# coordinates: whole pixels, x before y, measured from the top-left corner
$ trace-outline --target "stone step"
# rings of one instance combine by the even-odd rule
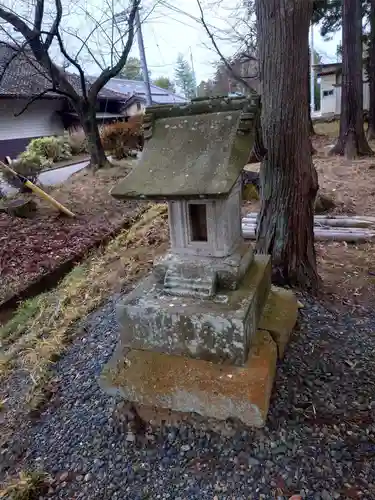
[[[132,350],[125,352],[119,349],[104,369],[100,379],[100,384],[103,389],[111,394],[118,394],[128,401],[149,408],[163,408],[173,412],[182,412],[186,414],[196,414],[221,421],[231,418],[238,420],[248,426],[261,427],[265,425],[277,362],[277,347],[268,332],[259,331],[255,333],[253,345],[250,350],[248,360],[244,366],[223,365],[212,362],[148,351]]]
[[[204,360],[242,365],[247,361],[247,355],[258,325],[271,285],[271,268],[269,256],[256,255],[238,288],[231,291],[220,291],[220,303],[210,299],[204,300],[195,296],[179,296],[166,294],[163,284],[159,284],[157,278],[152,274],[141,282],[138,287],[125,297],[118,307],[118,318],[122,328],[121,341],[125,347],[188,356]]]
[[[202,277],[197,278],[196,276],[191,277],[187,277],[178,272],[173,269],[169,269],[166,273],[164,280],[164,290],[168,293],[179,296],[186,296],[202,298],[208,298],[214,296],[216,289],[216,272],[205,272]]]
[[[183,288],[176,286],[169,288],[165,286],[164,287],[164,291],[168,294],[173,295],[171,296],[186,297],[194,297],[200,299],[208,299],[210,296],[209,291],[202,291],[191,289]]]

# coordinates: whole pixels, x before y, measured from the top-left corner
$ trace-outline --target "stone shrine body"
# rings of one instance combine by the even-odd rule
[[[118,314],[121,327],[121,341],[103,379],[103,385],[107,390],[119,392],[127,400],[139,405],[158,407],[179,412],[195,413],[219,419],[236,418],[249,425],[264,425],[276,365],[278,342],[267,332],[258,330],[268,302],[275,302],[275,292],[271,292],[271,269],[269,256],[254,256],[251,246],[243,240],[241,232],[242,170],[249,156],[253,141],[253,123],[256,103],[250,99],[217,98],[204,100],[193,100],[191,104],[180,106],[160,106],[148,108],[145,119],[146,145],[139,163],[111,193],[115,198],[164,201],[168,203],[170,246],[168,253],[156,262],[151,273],[118,304]],[[294,323],[297,311],[295,297],[283,294],[283,299],[291,308]],[[272,311],[268,310],[268,323],[272,318]],[[288,336],[293,325],[288,325]]]

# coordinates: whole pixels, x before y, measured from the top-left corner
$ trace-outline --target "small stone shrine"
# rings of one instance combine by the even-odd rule
[[[140,160],[128,175],[112,192],[114,198],[168,201],[170,249],[166,255],[154,263],[153,271],[117,305],[121,329],[121,339],[113,357],[102,374],[101,383],[106,390],[121,394],[124,399],[142,407],[153,407],[223,420],[230,418],[238,419],[247,425],[262,426],[265,422],[276,368],[277,356],[281,357],[297,317],[297,301],[291,292],[271,288],[271,268],[269,256],[254,256],[251,245],[243,240],[241,232],[242,170],[249,156],[253,141],[253,124],[256,102],[246,98],[217,98],[204,100],[197,99],[186,105],[148,107],[145,119],[145,147]]]

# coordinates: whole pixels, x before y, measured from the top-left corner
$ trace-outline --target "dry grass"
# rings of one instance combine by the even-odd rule
[[[337,137],[339,133],[339,121],[333,121],[329,122],[320,122],[314,123],[314,127],[315,133],[321,135],[333,138]]]
[[[154,205],[128,230],[124,230],[102,250],[94,252],[84,263],[78,266],[63,279],[56,289],[33,299],[31,307],[21,306],[13,320],[0,330],[0,337],[6,335],[8,339],[14,339],[8,345],[3,355],[5,360],[0,366],[0,375],[6,376],[13,368],[21,368],[28,373],[32,383],[25,397],[31,409],[37,409],[43,402],[50,375],[50,366],[62,354],[71,334],[74,323],[97,307],[108,297],[136,280],[151,267],[154,256],[163,251],[168,238],[168,229],[165,221],[166,205]]]
[[[12,500],[38,500],[48,489],[51,479],[49,475],[40,471],[21,471],[18,477],[9,482],[4,488],[0,489],[0,498]]]

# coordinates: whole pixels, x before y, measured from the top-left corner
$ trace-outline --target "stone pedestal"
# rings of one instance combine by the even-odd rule
[[[170,251],[155,263],[152,273],[118,304],[118,314],[121,330],[120,342],[112,359],[102,374],[101,383],[108,392],[121,394],[127,401],[139,406],[187,414],[197,414],[210,419],[237,419],[247,425],[262,426],[265,422],[276,366],[277,356],[282,357],[297,314],[297,301],[291,293],[282,295],[271,288],[271,265],[269,256],[254,256],[251,247],[243,240],[241,232],[241,172],[249,156],[252,144],[252,113],[243,111],[252,103],[245,99],[233,102],[219,99],[208,103],[193,103],[179,109],[162,107],[152,108],[150,113],[155,123],[147,128],[149,141],[146,146],[140,163],[111,194],[120,199],[165,199],[169,204]],[[167,112],[172,112],[172,118],[164,118]]]
[[[118,316],[122,327],[121,342],[124,348],[139,349],[178,355],[183,355],[220,363],[229,363],[242,366],[246,361],[250,345],[255,334],[270,288],[270,274],[271,270],[269,257],[256,257],[236,290],[223,290],[212,296],[203,297],[200,280],[196,285],[202,298],[197,299],[196,295],[186,296],[170,295],[165,285],[158,283],[154,273],[140,283],[138,287],[125,298],[118,306]],[[186,287],[186,283],[181,283],[180,287]],[[194,290],[187,288],[192,295]],[[208,273],[202,268],[201,273]],[[195,277],[192,283],[196,283]]]

